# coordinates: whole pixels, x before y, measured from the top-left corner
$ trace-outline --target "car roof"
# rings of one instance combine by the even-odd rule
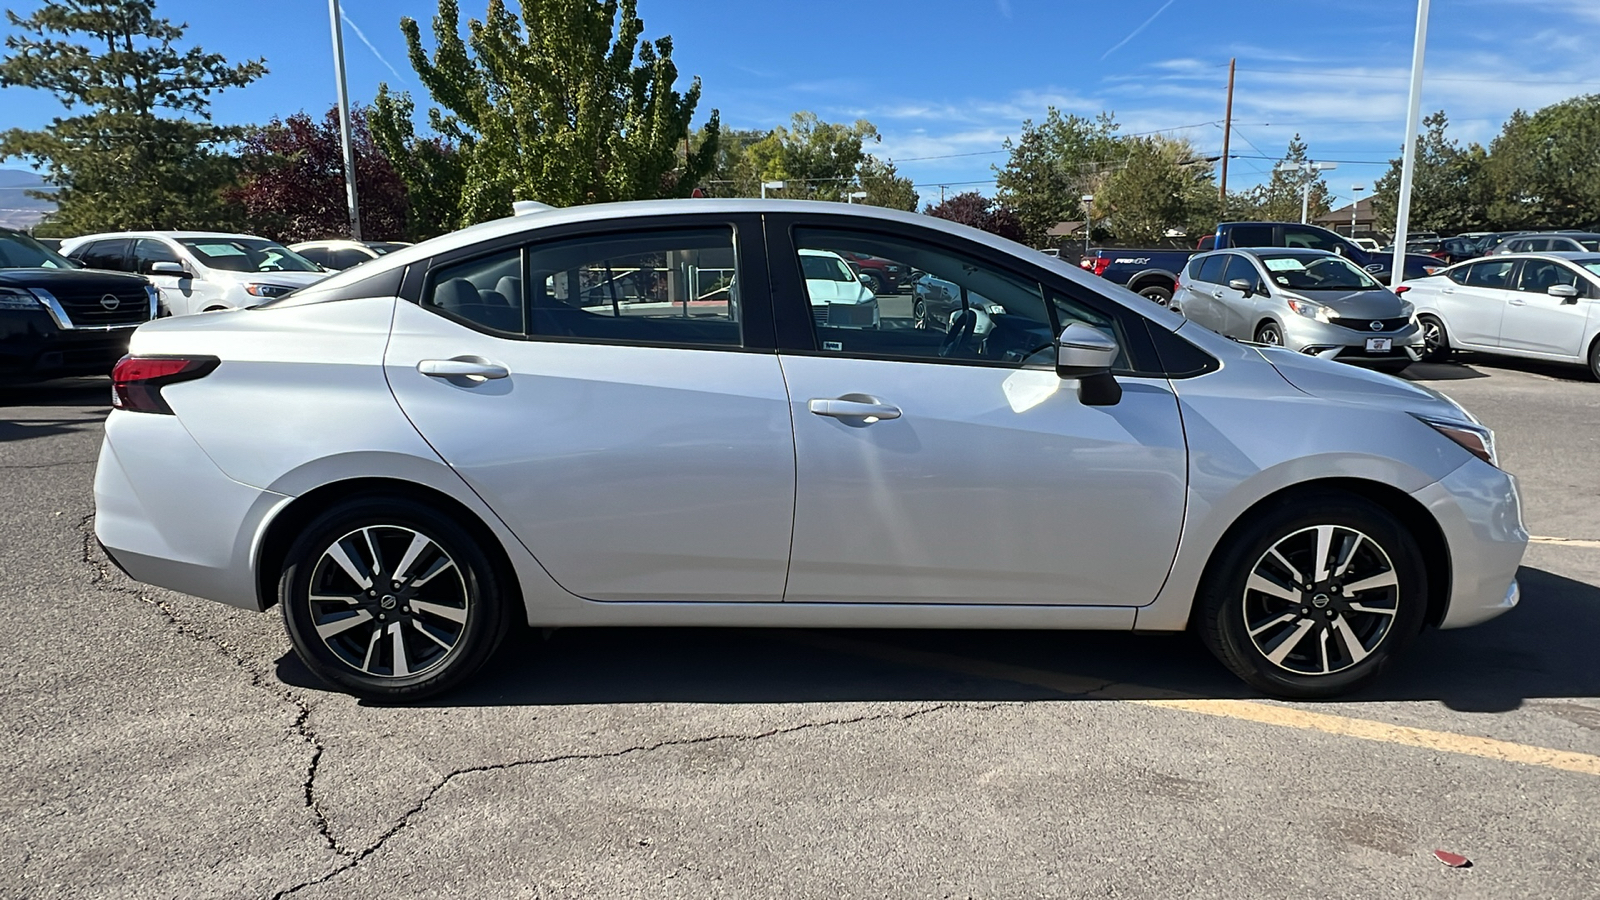
[[[211,239],[270,240],[259,236],[239,233],[192,231],[153,231],[131,231],[102,233],[79,236],[66,240],[75,243],[93,240],[128,238],[163,238],[176,240],[213,238]]]
[[[1232,251],[1251,256],[1259,259],[1265,254],[1270,254],[1277,257],[1285,256],[1302,257],[1336,257],[1340,255],[1329,251],[1311,248],[1246,247],[1228,248],[1216,252],[1225,253]]]

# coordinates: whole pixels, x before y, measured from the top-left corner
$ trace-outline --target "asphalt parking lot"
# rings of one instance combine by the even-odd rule
[[[1380,685],[1341,703],[1285,704],[1255,698],[1185,635],[604,629],[520,633],[471,687],[420,708],[377,708],[322,689],[291,656],[280,620],[134,584],[108,565],[91,541],[93,466],[108,397],[103,379],[0,390],[0,515],[6,523],[0,593],[8,614],[0,686],[8,763],[0,774],[0,897],[1244,897],[1593,897],[1600,882],[1600,388],[1576,369],[1467,359],[1468,364],[1415,366],[1408,376],[1452,395],[1497,431],[1503,465],[1520,477],[1530,532],[1520,608],[1480,628],[1426,634]],[[1470,868],[1446,868],[1431,855],[1438,848],[1466,855]]]

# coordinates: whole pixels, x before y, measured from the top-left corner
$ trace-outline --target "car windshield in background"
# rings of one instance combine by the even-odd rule
[[[267,240],[223,238],[191,238],[178,241],[196,256],[202,264],[212,269],[240,272],[275,272],[279,271],[316,272],[322,271],[320,267],[283,246]]]
[[[1259,256],[1274,283],[1293,290],[1340,290],[1345,291],[1381,289],[1381,285],[1364,272],[1341,257],[1310,257],[1291,255],[1263,255]]]
[[[809,280],[850,282],[856,280],[847,267],[838,259],[828,256],[801,255],[801,261],[805,278]]]
[[[1575,239],[1584,249],[1591,251],[1600,251],[1600,239],[1583,238],[1581,239]]]
[[[71,262],[26,235],[18,234],[2,234],[0,238],[0,268],[47,268],[70,269],[75,267]]]
[[[365,245],[380,256],[402,249],[408,245],[403,243],[383,242],[370,242]]]

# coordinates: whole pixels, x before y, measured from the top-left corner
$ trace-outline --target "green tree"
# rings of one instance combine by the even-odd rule
[[[178,48],[187,27],[156,16],[154,0],[54,0],[26,17],[5,12],[14,33],[5,39],[6,54],[0,57],[0,87],[24,87],[53,92],[69,113],[40,130],[9,129],[0,135],[0,158],[17,157],[48,173],[59,208],[52,225],[59,232],[73,234],[109,230],[220,227],[231,219],[220,193],[233,179],[234,163],[221,148],[241,135],[241,129],[213,124],[209,110],[214,93],[250,83],[267,72],[262,59],[235,65],[198,47]]]
[[[868,155],[858,168],[858,181],[860,189],[867,193],[864,203],[872,205],[908,211],[916,211],[920,198],[910,179],[899,175],[892,162],[883,161]]]
[[[810,111],[795,112],[788,125],[769,130],[729,130],[719,135],[715,166],[708,180],[713,195],[727,197],[759,197],[762,182],[783,181],[786,187],[768,191],[768,196],[795,199],[844,200],[847,194],[865,191],[865,203],[914,211],[918,199],[909,179],[900,176],[892,164],[867,154],[866,144],[880,141],[878,130],[869,121],[859,120],[852,124],[828,123]],[[696,134],[696,147],[704,143],[704,135]]]
[[[636,12],[636,0],[521,0],[520,17],[509,12],[503,0],[490,0],[484,20],[470,19],[463,39],[457,0],[441,0],[433,22],[434,52],[425,51],[417,21],[408,17],[400,20],[411,64],[438,107],[429,110],[429,126],[460,158],[458,226],[510,214],[513,199],[530,199],[561,207],[596,202],[687,196],[711,170],[716,154],[717,113],[713,110],[707,129],[712,137],[693,153],[683,153],[702,88],[697,78],[686,92],[679,92],[670,36],[641,42],[644,24]],[[375,111],[384,121],[374,123],[386,144],[398,139],[401,158],[415,155],[419,139],[392,119],[405,105],[393,98]]]
[[[1488,156],[1480,145],[1473,144],[1465,148],[1447,137],[1448,117],[1441,110],[1423,119],[1425,131],[1418,136],[1412,187],[1409,226],[1411,231],[1429,230],[1447,233],[1469,230],[1483,225],[1488,219],[1488,194],[1484,170]],[[1374,184],[1373,207],[1379,230],[1394,233],[1397,210],[1402,158],[1391,160],[1390,169]]]
[[[1061,221],[1082,219],[1083,213],[1082,195],[1096,193],[1099,186],[1123,160],[1123,149],[1116,137],[1118,127],[1110,113],[1102,113],[1092,121],[1073,115],[1064,116],[1052,106],[1041,124],[1025,120],[1019,138],[1003,143],[1010,156],[1003,167],[997,167],[997,199],[1005,206],[1016,211],[1028,240],[1037,246],[1046,239],[1046,232]]]
[[[1483,167],[1488,218],[1498,228],[1573,227],[1600,228],[1600,94],[1575,97],[1527,114],[1519,109],[1510,117],[1490,147]]]
[[[467,177],[465,161],[454,145],[440,137],[417,137],[413,124],[414,104],[406,93],[394,94],[382,84],[367,118],[374,142],[393,167],[406,189],[408,238],[414,242],[453,230],[463,224],[462,199]]]
[[[1309,160],[1307,143],[1297,134],[1289,141],[1285,155],[1276,166],[1268,183],[1249,195],[1242,207],[1254,209],[1254,220],[1296,222],[1300,219],[1305,186],[1310,186],[1308,220],[1326,214],[1331,208],[1332,195],[1321,173],[1302,168]],[[1237,217],[1236,208],[1230,198],[1229,217]]]
[[[1120,142],[1124,163],[1107,177],[1093,203],[1097,214],[1108,217],[1109,228],[1124,243],[1150,243],[1164,238],[1172,228],[1188,234],[1209,232],[1216,222],[1219,207],[1211,164],[1190,141],[1154,135],[1126,138]]]

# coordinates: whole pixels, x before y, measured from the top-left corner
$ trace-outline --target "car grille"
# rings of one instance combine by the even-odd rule
[[[1332,323],[1343,327],[1362,332],[1377,333],[1396,331],[1403,329],[1410,323],[1410,318],[1373,319],[1346,317],[1333,317]],[[1374,331],[1371,326],[1374,321],[1380,322],[1383,327],[1378,331]]]
[[[125,287],[120,286],[110,289],[88,290],[59,288],[51,292],[76,328],[132,327],[150,320],[150,304],[148,295],[142,286]],[[118,302],[114,309],[107,309],[101,300],[108,295],[116,298]]]

